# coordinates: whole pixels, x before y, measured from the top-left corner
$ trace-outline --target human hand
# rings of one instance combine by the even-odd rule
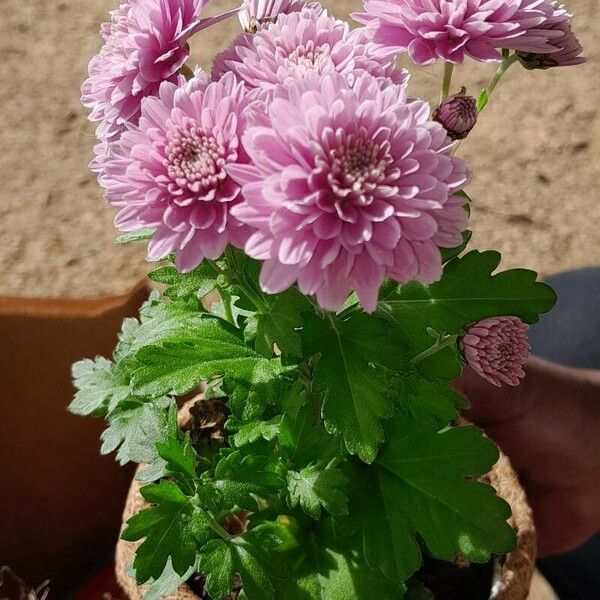
[[[472,407],[465,414],[466,418],[482,427],[510,458],[519,475],[533,510],[538,536],[538,549],[540,557],[568,551],[580,545],[600,529],[600,372],[568,368],[532,357],[527,365],[527,377],[518,388],[495,388],[468,368],[455,386],[469,397]]]

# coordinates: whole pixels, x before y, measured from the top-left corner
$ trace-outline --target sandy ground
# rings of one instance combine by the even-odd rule
[[[2,0],[0,31],[0,261],[3,271],[0,280],[0,295],[47,296],[87,296],[124,292],[146,272],[143,246],[114,246],[113,211],[103,203],[99,189],[87,170],[94,134],[79,103],[79,86],[85,74],[87,61],[99,45],[98,26],[117,0]],[[530,73],[517,66],[498,90],[475,133],[459,148],[474,173],[469,191],[474,200],[474,245],[479,248],[497,248],[503,252],[505,265],[530,267],[547,274],[579,266],[600,264],[600,239],[597,226],[600,221],[600,129],[598,60],[600,56],[600,7],[596,0],[570,0],[569,7],[576,13],[575,27],[590,60],[582,67]],[[194,44],[194,59],[206,66],[215,50],[224,46],[237,29],[237,22],[233,21],[204,33]],[[440,83],[440,71],[415,69],[410,93],[435,101]],[[471,63],[457,71],[456,85],[465,84],[475,94],[492,74],[493,67]],[[325,2],[339,17],[358,7],[358,1],[330,0]],[[231,6],[234,1],[216,0],[215,6]]]

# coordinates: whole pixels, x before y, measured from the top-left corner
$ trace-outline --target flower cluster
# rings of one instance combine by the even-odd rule
[[[468,218],[462,189],[468,180],[466,164],[453,154],[453,140],[464,138],[477,121],[476,101],[468,95],[451,96],[433,114],[426,103],[407,97],[408,72],[395,66],[395,52],[407,51],[416,64],[428,64],[438,58],[460,63],[466,55],[483,61],[503,59],[498,49],[514,49],[514,57],[530,68],[579,63],[581,50],[570,29],[567,11],[545,0],[365,0],[365,11],[356,18],[367,26],[354,30],[315,3],[298,0],[249,0],[236,10],[205,19],[200,15],[210,0],[124,0],[100,31],[105,44],[92,62],[81,95],[99,129],[94,169],[110,203],[120,209],[115,222],[121,231],[153,230],[148,256],[157,260],[174,253],[179,270],[189,271],[206,259],[218,259],[229,243],[264,263],[260,282],[265,292],[277,293],[295,284],[327,310],[339,309],[354,291],[365,310],[374,311],[383,280],[433,282],[442,276],[442,249],[461,246]],[[236,12],[244,29],[226,50],[215,57],[210,77],[187,66],[190,36]]]
[[[351,32],[348,24],[331,16],[318,5],[287,14],[283,14],[274,22],[265,26],[255,34],[245,33],[238,36],[227,50],[215,57],[212,74],[213,78],[218,78],[230,70],[249,87],[270,90],[288,80],[298,80],[312,72],[322,74],[337,72],[349,76],[358,71],[366,71],[375,76],[389,78],[395,83],[405,83],[408,79],[408,72],[395,68],[393,56],[376,47],[368,38],[362,29]]]
[[[547,0],[364,0],[365,12],[354,14],[355,19],[364,24],[374,41],[397,51],[407,52],[414,64],[427,65],[441,59],[453,63],[462,63],[467,56],[480,61],[502,61],[502,56],[498,49],[514,49],[528,56],[556,56],[541,64],[547,65],[575,64],[574,60],[581,50],[568,26],[569,14],[554,2]],[[559,56],[561,52],[568,55],[568,62]]]

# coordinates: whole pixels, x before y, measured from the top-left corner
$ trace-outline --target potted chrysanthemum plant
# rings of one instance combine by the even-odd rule
[[[139,320],[126,319],[113,357],[85,360],[73,366],[76,394],[70,410],[107,419],[101,451],[140,465],[130,495],[117,558],[119,579],[130,596],[270,599],[525,598],[535,553],[529,508],[506,460],[482,431],[459,420],[467,400],[450,386],[465,364],[496,385],[518,385],[528,352],[526,327],[554,305],[554,292],[525,269],[498,272],[500,254],[465,250],[469,239],[468,167],[456,153],[457,141],[468,135],[503,74],[516,62],[531,70],[576,64],[583,60],[564,8],[548,0],[367,0],[356,29],[304,0],[254,0],[221,15],[202,17],[207,0],[129,0],[116,9],[101,31],[105,44],[91,63],[82,94],[99,139],[92,165],[109,203],[118,207],[119,242],[148,241],[148,259],[163,262],[149,277],[164,286],[144,303]],[[237,12],[244,30],[215,58],[210,75],[188,65],[190,37]],[[445,61],[440,104],[433,109],[410,90],[409,73],[394,64],[400,51],[420,66]],[[474,98],[452,80],[453,66],[467,58],[500,64],[488,87]]]

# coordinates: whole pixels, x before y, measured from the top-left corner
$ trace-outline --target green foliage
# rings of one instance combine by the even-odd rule
[[[310,402],[303,395],[304,403],[299,407],[294,407],[293,413],[286,411],[281,421],[278,439],[279,445],[291,468],[296,470],[315,463],[327,463],[342,454],[339,436],[335,435],[329,435],[321,424],[320,413],[320,405],[316,401],[320,399],[313,394],[308,394]]]
[[[106,417],[108,427],[102,435],[102,453],[115,452],[119,463],[136,462],[144,466],[137,478],[151,484],[141,488],[147,506],[129,520],[122,538],[141,542],[132,567],[138,583],[148,583],[148,599],[166,595],[197,570],[203,572],[212,599],[227,597],[238,575],[247,600],[351,600],[428,598],[430,593],[411,576],[420,567],[423,553],[449,561],[460,555],[478,563],[514,549],[515,535],[507,523],[510,507],[477,478],[490,471],[499,453],[477,428],[451,425],[467,401],[446,383],[461,371],[458,341],[466,326],[488,316],[514,315],[531,324],[554,304],[554,293],[529,271],[513,270],[495,274],[500,256],[493,252],[461,254],[469,238],[466,231],[464,245],[446,251],[444,277],[433,285],[385,283],[375,315],[361,313],[353,295],[337,315],[321,312],[295,289],[269,297],[258,285],[259,264],[228,248],[224,258],[181,275],[172,265],[156,269],[150,277],[167,286],[164,299],[154,292],[135,319],[125,319],[112,360],[100,357],[75,364],[73,371],[76,394],[70,408],[73,413]],[[205,398],[220,397],[224,412],[214,419],[194,412],[190,432],[178,431],[175,398],[195,391],[205,382]],[[207,313],[199,299],[215,288],[222,298]]]
[[[297,290],[292,289],[272,299],[266,300],[262,310],[255,313],[248,317],[245,333],[247,340],[253,341],[256,351],[268,357],[272,357],[274,346],[278,348],[285,363],[294,364],[300,362],[302,354],[301,340],[299,330],[302,325],[302,320],[298,310],[306,307],[306,300]]]
[[[224,388],[230,395],[231,409],[236,416],[244,421],[259,417],[267,404],[274,402],[278,391],[281,376],[286,370],[277,358],[269,359],[261,356],[245,344],[240,334],[232,327],[220,319],[203,314],[187,331],[173,335],[155,344],[143,347],[134,355],[137,365],[132,374],[131,382],[134,393],[144,396],[158,397],[168,394],[183,395],[198,387],[201,381],[220,375],[224,378]]]
[[[240,576],[246,598],[250,600],[275,600],[274,588],[268,575],[269,571],[269,565],[264,555],[259,552],[255,544],[250,543],[244,536],[227,540],[214,540],[208,543],[202,548],[199,558],[199,566],[202,572],[207,573],[206,586],[211,598],[219,599],[229,595],[232,588],[233,578],[236,573]]]
[[[218,269],[209,261],[205,261],[189,273],[182,274],[173,266],[163,266],[149,273],[149,278],[154,281],[169,286],[164,290],[164,295],[170,298],[176,299],[201,298],[212,291],[217,287]]]
[[[165,463],[165,471],[166,475],[173,477],[175,481],[183,492],[189,495],[193,495],[196,487],[196,454],[192,446],[189,433],[180,433],[177,422],[177,413],[175,405],[171,405],[168,417],[167,433],[166,440],[159,442],[155,444],[156,450],[159,456]]]
[[[288,600],[371,600],[403,600],[404,586],[385,577],[370,568],[365,562],[358,538],[341,539],[333,534],[330,522],[326,520],[309,532],[305,532],[301,535],[298,546],[285,557],[291,566],[287,578],[275,581],[278,593],[276,597]]]
[[[452,428],[440,431],[399,412],[388,425],[388,442],[372,467],[356,465],[351,475],[354,488],[350,493],[350,518],[340,522],[342,529],[352,533],[359,527],[362,533],[365,558],[370,566],[379,570],[387,577],[404,582],[421,566],[420,540],[434,557],[450,561],[460,554],[473,562],[486,562],[494,554],[506,553],[515,547],[516,540],[514,532],[506,522],[510,515],[510,505],[496,496],[492,488],[468,478],[486,474],[498,459],[498,451],[493,443],[482,435],[480,430],[472,426]]]
[[[73,382],[77,391],[69,409],[72,413],[79,415],[88,415],[105,416],[112,409],[129,398],[130,391],[127,379],[112,362],[102,357],[98,357],[94,360],[86,359],[74,364],[72,370]]]
[[[315,392],[323,394],[323,420],[329,432],[336,432],[342,435],[349,452],[357,455],[366,462],[371,462],[375,459],[379,445],[384,439],[382,421],[393,415],[393,401],[385,381],[385,371],[402,372],[409,368],[408,358],[403,350],[407,342],[397,329],[382,319],[355,312],[345,320],[323,320],[312,315],[306,317],[303,333],[306,355],[320,355],[313,374],[312,386]]]
[[[105,455],[117,450],[116,458],[122,466],[130,462],[146,465],[136,477],[142,481],[155,481],[164,475],[165,462],[159,455],[157,444],[166,441],[168,434],[168,420],[165,408],[172,402],[166,398],[151,402],[143,402],[135,400],[122,403],[111,414],[108,419],[108,426],[101,436],[102,444],[101,453]]]
[[[254,511],[258,508],[257,498],[266,498],[273,493],[277,493],[283,486],[283,473],[277,461],[273,460],[268,456],[257,454],[246,454],[240,450],[230,451],[223,451],[224,456],[220,459],[214,471],[213,480],[214,488],[219,492],[224,504],[235,510],[241,509]]]
[[[196,563],[198,549],[215,535],[205,512],[196,506],[192,498],[184,494],[176,484],[163,479],[159,484],[151,484],[141,489],[142,497],[154,506],[142,510],[131,518],[122,534],[123,539],[129,541],[145,539],[137,551],[133,566],[138,583],[144,583],[150,579],[158,579],[162,574],[170,558],[174,571],[181,575]]]
[[[129,318],[124,321],[115,353],[115,362],[120,363],[125,362],[133,357],[137,351],[144,347],[159,343],[164,340],[177,335],[184,335],[195,330],[197,326],[206,316],[199,311],[197,302],[165,302],[160,300],[157,292],[153,292],[148,300],[140,309],[140,320],[133,318]]]
[[[150,580],[144,595],[144,600],[158,600],[170,594],[196,573],[196,564],[190,566],[188,570],[181,575],[174,570],[170,557],[165,567],[159,578]]]
[[[380,314],[388,316],[395,325],[403,330],[410,345],[411,355],[416,356],[434,343],[427,329],[432,329],[441,334],[459,334],[469,325],[484,318],[509,315],[517,316],[527,323],[536,323],[540,315],[553,308],[556,298],[554,291],[544,283],[536,282],[536,272],[522,269],[515,269],[493,274],[500,263],[500,254],[493,251],[482,252],[472,251],[462,257],[451,260],[444,269],[444,275],[440,281],[428,286],[417,283],[391,287],[383,293],[379,307]],[[418,368],[429,376],[454,380],[460,373],[461,365],[456,347],[449,347],[420,363]]]
[[[287,483],[291,508],[299,505],[311,518],[317,520],[321,518],[321,507],[333,515],[344,515],[348,513],[348,499],[343,490],[348,481],[342,470],[335,467],[335,461],[324,467],[313,465],[308,466],[299,471],[289,471]]]
[[[229,438],[233,446],[238,447],[253,443],[261,439],[268,441],[275,439],[279,435],[280,431],[281,416],[279,415],[267,421],[256,420],[245,424],[241,424],[233,418],[228,421],[227,428],[231,431],[233,430],[237,432]]]
[[[398,395],[401,405],[407,409],[416,419],[432,426],[443,427],[458,416],[458,410],[466,407],[468,403],[465,397],[450,387],[446,382],[439,380],[428,380],[415,371],[397,382],[398,388]]]

